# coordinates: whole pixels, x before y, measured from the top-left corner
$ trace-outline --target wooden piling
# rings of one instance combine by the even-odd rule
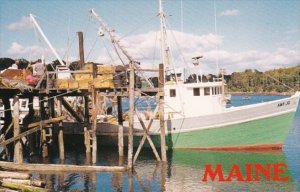
[[[39,102],[40,116],[41,122],[40,123],[40,127],[42,131],[41,132],[42,137],[41,138],[42,156],[43,158],[48,157],[48,148],[46,140],[46,130],[42,128],[44,127],[42,123],[42,120],[45,120],[46,118],[45,107],[44,103],[45,103],[44,99],[46,99],[41,95],[39,95]]]
[[[131,61],[129,65],[130,66],[129,87],[129,121],[128,140],[128,166],[127,164],[128,169],[132,169],[133,165],[133,129],[134,111],[134,99],[135,95],[134,91],[135,83],[135,76],[134,65]]]
[[[91,192],[96,192],[97,190],[97,174],[95,173],[91,173],[91,184],[92,182],[91,187]]]
[[[132,170],[128,170],[127,174],[128,180],[127,178],[128,182],[128,187],[127,191],[132,192],[134,191],[133,179],[133,175]]]
[[[56,117],[55,116],[55,105],[54,98],[49,98],[48,96],[48,102],[49,112],[49,116],[52,118]],[[61,116],[61,115],[62,114],[58,115]]]
[[[60,121],[59,124],[58,140],[59,154],[59,159],[62,161],[64,161],[65,157],[64,152],[64,143],[63,132],[62,121]],[[62,114],[62,99],[63,98],[59,97],[57,99],[57,116],[61,116]]]
[[[58,189],[60,189],[56,191],[61,191],[61,190],[65,184],[65,174],[63,173],[61,173],[57,175],[59,176],[56,177],[58,177],[57,181]]]
[[[167,175],[166,170],[167,172],[167,166],[166,162],[162,162],[161,165],[160,180],[160,191],[166,191],[166,179]]]
[[[16,95],[13,100],[13,104],[14,112],[13,110],[14,117],[13,115],[14,129],[14,137],[19,135],[20,133],[19,117],[20,113],[19,108],[19,97]],[[14,151],[15,155],[15,162],[18,163],[23,163],[23,152],[21,142],[20,140],[17,140],[15,143]]]
[[[44,158],[48,157],[48,147],[46,143],[44,142],[42,145],[42,157]],[[42,133],[44,135],[45,135],[45,131],[43,128]],[[43,139],[44,141],[44,136]]]
[[[97,112],[98,110],[96,109],[97,97],[97,90],[96,92],[93,82],[91,85],[92,108],[93,113],[92,116],[92,163],[95,164],[96,164],[97,158],[97,138],[96,134],[97,124]],[[96,79],[97,73],[96,75],[97,71],[96,65],[93,65],[93,81],[95,77]]]
[[[118,146],[119,158],[124,156],[124,149],[123,132],[123,121],[122,104],[122,98],[121,96],[117,96],[117,100],[118,114],[118,126],[119,124],[118,129]]]
[[[95,164],[96,164],[97,158],[97,138],[96,133],[97,121],[96,117],[93,117],[92,122],[92,129],[93,127],[92,132],[92,163]]]
[[[59,143],[59,157],[62,162],[65,158],[64,151],[64,142],[63,133],[63,129],[61,125],[59,127],[58,141]]]
[[[45,107],[44,103],[45,103],[44,99],[46,99],[41,95],[39,95],[39,108],[40,112],[39,113],[41,121],[42,120],[46,119]]]
[[[28,98],[29,102],[28,109],[29,107],[29,111],[28,116],[25,117],[23,121],[23,126],[24,124],[25,128],[28,128],[28,124],[31,122],[34,117],[33,99],[33,96],[29,96]],[[30,134],[32,135],[28,135],[28,142],[29,148],[28,153],[28,157],[33,156],[36,152],[35,147],[34,149],[35,144],[34,146],[36,140],[34,140],[34,135]],[[25,123],[24,121],[26,117],[27,119],[27,120]]]
[[[1,130],[2,134],[3,133],[5,132],[5,141],[12,137],[13,137],[13,131],[11,128],[13,124],[13,121],[11,107],[9,99],[10,99],[10,95],[4,95],[2,96],[2,100],[4,107],[4,115],[5,119],[4,120],[4,124]],[[7,145],[9,146],[5,146],[5,154],[7,154],[3,157],[6,157],[9,161],[13,161],[14,155],[14,145],[12,144]]]
[[[88,96],[84,96],[84,117],[86,126],[89,126],[90,122],[89,109],[89,98]]]
[[[52,97],[51,99],[48,95],[47,100],[47,115],[46,119],[54,118],[55,117],[54,100]],[[52,128],[53,130],[53,124],[48,124],[50,125],[46,126],[46,141],[48,145],[52,144],[53,138],[53,133]]]
[[[81,67],[81,70],[84,65],[84,45],[83,32],[77,32],[79,40],[79,51],[80,61],[79,59],[80,69]]]
[[[166,148],[165,131],[164,114],[164,84],[165,80],[164,73],[164,66],[165,65],[161,64],[159,66],[159,103],[159,110],[160,128],[161,146],[161,153],[162,161],[165,162],[167,161],[166,152]]]
[[[88,127],[84,127],[84,142],[86,150],[86,154],[89,155],[90,155],[91,151],[90,140],[89,132],[87,128]]]

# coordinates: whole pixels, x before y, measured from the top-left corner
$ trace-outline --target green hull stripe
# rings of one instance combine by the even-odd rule
[[[289,113],[272,117],[256,120],[238,124],[215,128],[202,130],[198,130],[189,132],[177,133],[170,134],[166,136],[166,143],[169,148],[199,148],[214,147],[247,146],[267,144],[283,144],[288,134],[288,131],[291,126],[295,112]],[[152,136],[154,142],[158,147],[160,144],[160,136]],[[138,146],[141,137],[134,137],[134,145]],[[146,146],[148,144],[146,141]]]

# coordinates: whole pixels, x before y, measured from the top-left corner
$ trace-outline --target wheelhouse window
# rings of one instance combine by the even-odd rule
[[[205,87],[204,90],[204,95],[206,96],[210,95],[210,88],[209,87]]]
[[[196,96],[200,96],[200,88],[193,88],[193,95]]]
[[[213,87],[212,90],[212,95],[218,95],[219,93],[219,87]]]
[[[176,97],[176,90],[174,89],[170,89],[170,97]]]

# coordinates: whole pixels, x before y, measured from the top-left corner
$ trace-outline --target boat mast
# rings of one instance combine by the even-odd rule
[[[225,96],[225,78],[224,80],[225,69],[220,69],[221,76],[222,86],[221,88],[222,92],[222,104],[226,105]]]
[[[166,33],[166,27],[165,14],[163,10],[162,4],[162,0],[159,0],[159,8],[160,24],[161,42],[161,56],[163,64],[165,69],[168,69],[170,62],[170,57],[169,48],[166,41],[167,34]]]
[[[35,16],[32,14],[30,14],[30,17],[33,23],[40,33],[41,35],[44,39],[47,44],[53,53],[54,54],[61,65],[65,65],[58,54],[57,53],[55,49],[50,42],[46,36],[43,31],[40,27],[36,20],[35,21]]]
[[[161,55],[162,61],[164,65],[164,71],[168,70],[170,65],[170,49],[167,42],[166,22],[165,15],[164,10],[163,12],[162,0],[159,0],[159,8],[160,24],[161,42]],[[177,75],[174,67],[173,67],[175,77],[175,81],[177,84]]]

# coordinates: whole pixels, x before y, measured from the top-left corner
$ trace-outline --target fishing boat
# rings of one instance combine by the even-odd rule
[[[167,130],[167,146],[178,149],[218,150],[223,150],[270,149],[281,149],[293,121],[298,104],[300,94],[298,91],[290,97],[278,100],[244,106],[227,108],[223,99],[222,82],[210,82],[204,83],[180,83],[169,85],[165,84],[165,126]],[[160,135],[159,124],[159,120],[154,120],[150,132],[151,135]],[[136,119],[134,128],[142,129],[137,119]]]
[[[177,149],[208,150],[264,150],[281,149],[291,126],[299,102],[300,92],[297,92],[293,95],[287,98],[244,106],[226,108],[225,85],[224,77],[222,71],[220,78],[216,78],[212,81],[198,81],[190,82],[185,79],[182,79],[183,75],[179,73],[170,74],[170,54],[166,39],[167,32],[165,24],[165,14],[160,0],[159,12],[161,28],[161,44],[162,62],[165,67],[165,78],[166,80],[164,88],[164,110],[167,147]],[[154,141],[159,141],[160,130],[159,119],[154,119],[149,133],[154,139]],[[135,117],[134,126],[135,130],[143,130],[137,116]],[[146,117],[141,117],[146,125],[150,120],[146,120]]]

